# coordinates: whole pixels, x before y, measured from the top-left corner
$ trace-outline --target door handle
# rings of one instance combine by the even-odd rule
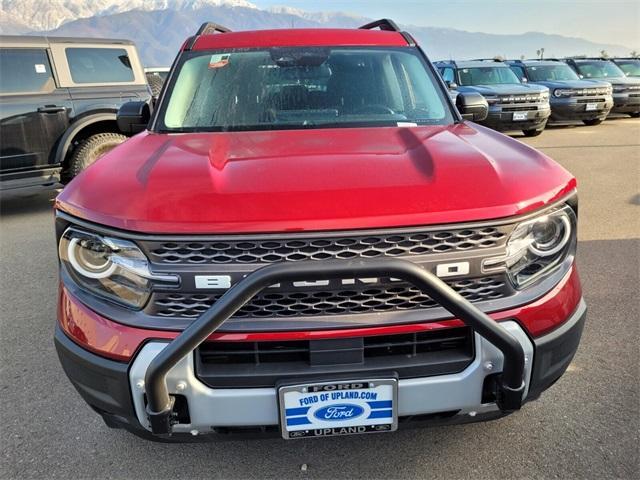
[[[46,106],[39,107],[37,110],[38,113],[57,113],[66,111],[66,107],[62,106],[50,105],[44,105]]]

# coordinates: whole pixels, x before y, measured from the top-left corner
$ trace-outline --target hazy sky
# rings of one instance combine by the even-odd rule
[[[439,0],[251,0],[260,7],[268,7],[276,5],[284,5],[309,11],[343,11],[373,18],[389,17],[401,23],[428,26],[457,28],[461,30],[512,34],[533,31],[579,37],[598,42],[624,45],[633,48],[640,49],[640,0]]]

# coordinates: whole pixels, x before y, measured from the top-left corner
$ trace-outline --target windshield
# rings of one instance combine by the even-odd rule
[[[609,78],[624,77],[625,75],[614,63],[604,60],[596,60],[594,61],[586,61],[576,62],[576,65],[579,72],[585,78]]]
[[[629,76],[637,77],[640,76],[640,60],[627,60],[623,61],[617,61],[617,65],[623,72]]]
[[[220,51],[216,52],[194,52],[182,64],[159,113],[159,129],[166,131],[212,131],[392,125],[409,122],[420,125],[453,123],[453,116],[443,94],[417,50],[410,48],[345,48],[303,47]]]
[[[514,84],[518,84],[521,82],[509,67],[503,67],[491,66],[489,67],[484,67],[464,68],[459,70],[460,85],[466,86],[479,85]]]
[[[526,67],[527,73],[530,81],[534,82],[553,81],[560,81],[579,80],[578,76],[567,64],[559,64],[561,65],[541,66],[532,66]]]

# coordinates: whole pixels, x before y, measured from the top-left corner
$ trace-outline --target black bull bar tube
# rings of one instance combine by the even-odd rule
[[[216,302],[162,350],[150,363],[145,376],[145,387],[147,398],[146,412],[154,435],[171,434],[173,425],[172,416],[174,398],[169,395],[166,382],[166,375],[181,359],[194,350],[239,309],[264,289],[282,281],[316,281],[357,276],[366,277],[371,276],[396,278],[414,285],[498,348],[504,355],[503,371],[497,383],[496,402],[499,409],[506,412],[520,409],[525,386],[524,377],[525,358],[523,349],[519,342],[496,322],[465,299],[439,278],[416,264],[402,259],[385,258],[381,259],[350,261],[345,260],[311,261],[272,264],[261,268],[251,273],[231,288]]]

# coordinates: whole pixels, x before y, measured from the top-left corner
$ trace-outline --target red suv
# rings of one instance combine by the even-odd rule
[[[416,41],[387,19],[358,28],[235,32],[207,23],[183,45],[152,115],[146,103],[125,104],[118,113],[119,126],[137,134],[76,177],[57,198],[56,224],[60,262],[59,308],[55,339],[62,366],[81,395],[109,426],[127,429],[146,438],[180,440],[214,438],[223,434],[276,432],[287,438],[390,431],[413,424],[446,424],[493,419],[510,413],[537,397],[563,374],[578,347],[586,312],[575,262],[577,206],[576,179],[545,155],[517,141],[466,120],[483,120],[488,105],[477,93],[463,93],[453,99]]]

